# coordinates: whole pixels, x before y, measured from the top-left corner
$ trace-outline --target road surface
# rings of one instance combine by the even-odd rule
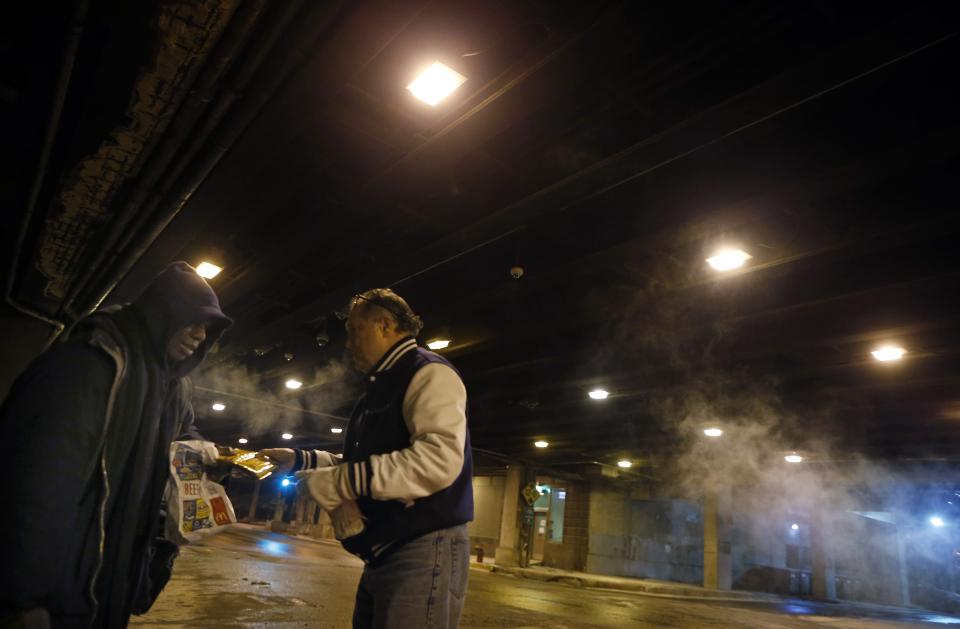
[[[363,564],[333,544],[270,533],[259,527],[240,525],[185,549],[177,563],[174,578],[148,614],[131,622],[133,627],[304,628],[349,627],[355,589]],[[716,628],[773,629],[827,627],[835,629],[902,627],[934,627],[960,623],[960,619],[920,612],[904,613],[841,605],[820,605],[798,600],[779,603],[757,603],[683,599],[578,587],[519,578],[471,569],[468,597],[461,625],[463,629],[502,627],[547,629],[583,628],[652,629],[683,628]]]

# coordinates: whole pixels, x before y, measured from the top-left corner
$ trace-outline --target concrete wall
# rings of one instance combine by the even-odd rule
[[[0,361],[0,402],[5,398],[11,386],[16,379],[35,357],[39,355],[53,330],[52,326],[9,309],[4,302],[0,307],[0,328],[4,333],[0,340],[2,344],[4,361]]]
[[[631,562],[630,567],[631,576],[650,578],[697,584],[701,584],[703,580],[703,523],[701,509],[697,504],[679,500],[638,500],[633,502],[631,540],[627,555]]]
[[[549,542],[545,543],[543,565],[568,570],[584,571],[587,567],[587,560],[589,537],[590,491],[588,483],[565,481],[566,496],[563,523],[563,541],[559,543]]]
[[[586,571],[602,574],[660,579],[697,584],[703,583],[703,526],[700,509],[697,505],[679,500],[659,500],[637,499],[627,489],[596,480],[590,487],[589,512],[589,536]]]
[[[631,576],[627,556],[629,547],[632,516],[629,491],[620,487],[600,481],[593,481],[590,486],[589,507],[589,537],[586,570],[595,573],[619,576]]]
[[[494,556],[500,532],[505,478],[501,476],[474,476],[473,481],[474,503],[474,520],[468,524],[468,530],[471,540],[471,554],[476,546],[481,546],[484,550],[485,555],[490,557]]]

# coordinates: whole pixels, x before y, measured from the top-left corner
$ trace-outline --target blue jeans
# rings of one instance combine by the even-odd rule
[[[353,617],[353,629],[454,629],[458,627],[466,592],[469,568],[469,539],[466,525],[459,525],[421,536],[388,553],[375,567],[365,566],[358,588]]]

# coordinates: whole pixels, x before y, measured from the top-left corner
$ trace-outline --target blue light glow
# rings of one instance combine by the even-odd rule
[[[278,556],[285,556],[290,554],[290,549],[289,545],[268,539],[263,539],[256,542],[260,549],[271,555]]]
[[[288,478],[284,478],[281,482],[282,487],[286,487],[290,485],[290,481]]]

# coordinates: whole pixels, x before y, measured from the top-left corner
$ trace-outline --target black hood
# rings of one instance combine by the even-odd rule
[[[132,304],[145,323],[151,344],[166,365],[166,347],[173,334],[185,326],[201,323],[206,325],[206,339],[190,357],[175,365],[169,365],[177,376],[185,376],[201,363],[210,349],[234,322],[221,311],[217,296],[207,282],[188,263],[180,261],[172,263],[151,282]]]

